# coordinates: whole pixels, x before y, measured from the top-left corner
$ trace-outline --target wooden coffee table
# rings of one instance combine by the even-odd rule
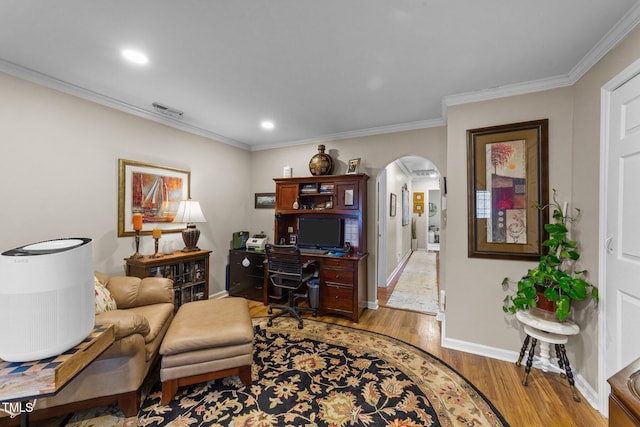
[[[91,333],[79,344],[60,355],[40,360],[25,362],[8,362],[0,360],[0,405],[4,405],[12,408],[11,402],[20,402],[16,405],[21,415],[21,426],[28,426],[28,415],[30,411],[23,408],[23,403],[27,402],[32,399],[51,396],[56,393],[95,359],[115,341],[113,325],[96,325]],[[0,409],[5,410],[4,406]]]

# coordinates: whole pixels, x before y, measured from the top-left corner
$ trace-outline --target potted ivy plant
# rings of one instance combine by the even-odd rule
[[[528,270],[527,274],[518,281],[516,291],[512,294],[506,296],[503,302],[503,311],[513,313],[519,310],[527,310],[533,307],[539,307],[544,299],[548,300],[551,304],[558,320],[563,322],[571,313],[571,301],[583,301],[590,297],[598,304],[598,289],[584,278],[586,270],[575,270],[575,263],[580,257],[576,241],[569,240],[567,224],[575,221],[581,213],[577,208],[575,216],[569,216],[557,201],[554,188],[552,202],[547,205],[537,207],[541,209],[551,209],[553,222],[543,225],[550,237],[541,244],[547,249],[547,253],[541,256],[538,264],[535,268]],[[509,278],[505,278],[501,284],[507,288],[511,282]]]

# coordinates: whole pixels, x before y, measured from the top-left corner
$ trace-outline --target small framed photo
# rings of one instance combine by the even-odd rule
[[[257,209],[271,209],[275,208],[275,197],[276,197],[275,193],[255,193],[254,202],[254,207]]]
[[[357,159],[353,159],[349,160],[348,165],[347,174],[355,174],[359,173],[360,162],[361,158],[355,158]]]

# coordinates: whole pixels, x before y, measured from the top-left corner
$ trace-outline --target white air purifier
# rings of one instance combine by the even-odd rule
[[[2,330],[0,337],[0,359],[11,362],[25,362],[59,355],[83,341],[93,330],[95,319],[94,269],[91,238],[68,238],[45,241],[27,245],[3,252],[0,256],[0,323]]]

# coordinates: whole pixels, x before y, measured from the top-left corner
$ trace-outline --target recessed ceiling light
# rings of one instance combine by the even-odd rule
[[[131,49],[123,49],[121,52],[124,58],[133,63],[143,65],[148,63],[148,57],[144,54],[142,52]]]
[[[263,129],[270,130],[275,128],[275,126],[274,122],[267,120],[261,122],[261,126]]]

